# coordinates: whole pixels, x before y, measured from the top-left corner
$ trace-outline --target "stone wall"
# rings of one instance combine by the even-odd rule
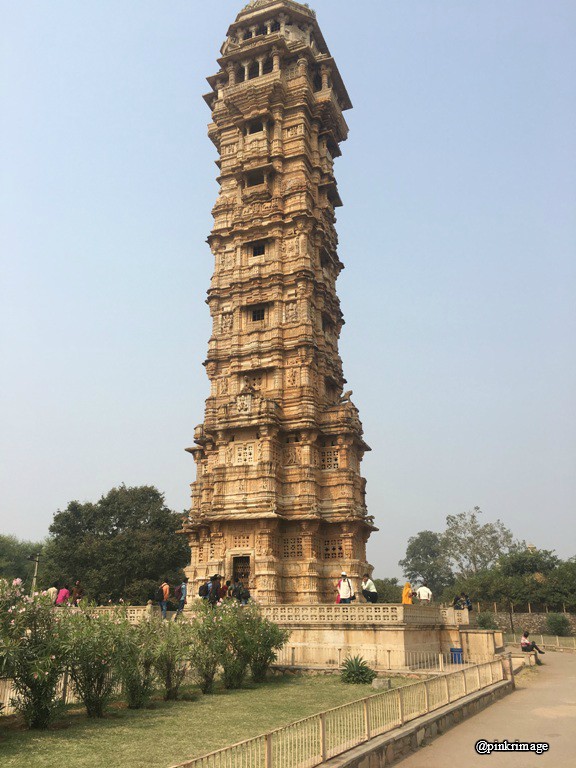
[[[526,630],[533,633],[550,634],[546,619],[549,614],[545,613],[515,613],[512,615],[514,626],[514,632],[520,633]],[[494,615],[500,629],[506,632],[511,632],[510,617],[507,612],[499,612]],[[571,624],[572,633],[576,635],[576,614],[565,613]]]

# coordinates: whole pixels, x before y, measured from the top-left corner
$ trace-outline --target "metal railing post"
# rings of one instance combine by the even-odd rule
[[[320,751],[321,759],[322,763],[326,761],[327,757],[326,740],[326,730],[325,713],[320,713]]]
[[[66,703],[67,696],[68,690],[68,671],[66,668],[63,674],[62,691],[62,700],[65,705]]]
[[[448,678],[448,676],[445,676],[444,678],[446,686],[446,694],[447,702],[449,703],[451,702],[450,693],[450,688]]]
[[[441,651],[438,655],[439,665],[439,669],[440,671],[444,671],[444,661],[443,654]]]
[[[363,702],[364,718],[365,736],[366,741],[370,740],[371,736],[371,728],[369,706],[369,701],[365,700]]]
[[[272,747],[272,740],[273,736],[272,732],[265,735],[265,768],[273,768]]]
[[[430,712],[430,705],[429,686],[428,681],[424,681],[425,704],[425,712],[428,713]]]
[[[404,725],[404,706],[403,693],[403,688],[398,688],[398,699],[399,713],[400,725]]]
[[[461,671],[461,672],[463,676],[464,688],[464,695],[467,696],[468,694],[468,688],[466,675],[466,671],[464,670]]]
[[[507,655],[508,666],[509,670],[509,676],[512,683],[512,687],[515,689],[516,685],[515,684],[515,677],[513,665],[511,656],[511,652],[510,651]],[[504,676],[504,668],[502,671]],[[502,663],[504,663],[503,661],[502,659]]]

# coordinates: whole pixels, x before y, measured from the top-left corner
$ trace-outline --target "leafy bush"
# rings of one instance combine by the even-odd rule
[[[16,694],[12,701],[13,706],[22,714],[28,727],[36,729],[48,728],[63,706],[57,691],[58,685],[65,664],[65,654],[62,641],[62,628],[49,599],[39,595],[28,597],[22,594],[20,579],[16,579],[11,587],[4,582],[0,587],[0,602],[4,604],[0,629],[0,643],[3,647],[2,672],[12,678]],[[11,603],[6,607],[5,602]]]
[[[571,633],[571,627],[569,619],[566,615],[558,613],[550,613],[547,617],[547,626],[550,634],[560,636],[569,636]]]
[[[166,621],[155,617],[149,620],[149,629],[153,638],[152,652],[153,666],[164,687],[164,700],[176,700],[181,686],[187,671],[193,640],[193,631],[191,625],[187,622],[180,622]]]
[[[189,651],[190,666],[203,694],[207,694],[213,691],[215,677],[220,666],[220,654],[221,640],[219,636],[221,629],[220,611],[211,607],[206,600],[202,600],[195,608],[195,615],[191,622],[192,641]]]
[[[132,709],[138,709],[147,705],[153,693],[155,683],[153,635],[150,621],[144,620],[136,625],[131,625],[123,614],[121,626],[118,662],[118,669],[128,707]]]
[[[342,681],[346,683],[359,684],[370,684],[377,675],[376,671],[374,671],[360,655],[349,657],[344,661],[341,677]]]
[[[70,674],[75,690],[86,708],[89,717],[103,717],[105,708],[114,691],[122,646],[121,635],[121,619],[115,614],[102,613],[98,614],[88,610],[61,609],[62,620],[66,628],[66,651]]]
[[[220,661],[222,668],[222,679],[226,689],[236,689],[241,687],[244,681],[250,660],[253,646],[248,618],[248,610],[235,600],[228,600],[216,609],[219,625],[217,635],[217,644],[220,655]]]
[[[488,611],[477,613],[476,622],[478,628],[483,629],[491,630],[495,630],[499,628],[495,618],[494,614]]]
[[[276,652],[282,648],[289,638],[290,632],[280,627],[262,616],[256,604],[251,604],[243,610],[250,625],[249,632],[250,641],[249,653],[250,651],[249,663],[252,680],[257,683],[265,680],[267,671],[271,663],[278,657]]]

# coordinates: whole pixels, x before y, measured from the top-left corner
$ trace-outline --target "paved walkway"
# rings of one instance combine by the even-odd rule
[[[451,729],[417,752],[398,763],[399,768],[518,768],[576,768],[576,654],[548,652],[542,657],[543,666],[524,671],[517,678],[517,690],[478,714]],[[494,741],[549,742],[550,750],[540,755],[529,752],[495,752],[483,755],[476,754],[474,746],[479,739]]]

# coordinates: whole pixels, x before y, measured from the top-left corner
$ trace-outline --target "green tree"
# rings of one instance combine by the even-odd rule
[[[0,577],[11,581],[16,578],[21,578],[27,586],[31,584],[34,568],[34,563],[28,559],[30,555],[35,555],[42,550],[43,543],[24,540],[20,540],[16,537],[11,535],[0,535]]]
[[[163,495],[153,486],[127,487],[123,485],[111,490],[96,503],[72,501],[65,510],[56,512],[50,531],[51,536],[44,550],[41,566],[42,583],[46,584],[56,581],[72,585],[77,579],[82,582],[87,597],[100,603],[117,602],[122,598],[129,604],[143,604],[152,597],[159,582],[163,579],[175,584],[183,575],[181,569],[189,562],[189,549],[184,537],[175,533],[181,526],[181,516],[166,507]]]
[[[548,574],[558,567],[560,560],[552,551],[525,548],[527,549],[518,549],[500,557],[498,563],[501,572],[507,576],[518,576],[538,574]]]
[[[515,551],[521,547],[525,548],[525,544],[515,541],[511,531],[499,520],[493,523],[481,523],[479,517],[481,511],[479,507],[475,507],[472,511],[446,516],[446,529],[442,536],[442,546],[445,557],[457,575],[461,577],[467,577],[494,566],[502,555]]]
[[[386,577],[382,579],[376,578],[374,580],[374,584],[377,590],[378,596],[378,602],[383,603],[397,603],[401,602],[402,588],[397,578]]]
[[[442,592],[453,582],[454,578],[444,544],[443,535],[425,529],[409,539],[405,558],[398,563],[403,569],[405,576],[412,582],[422,581],[427,583],[435,598],[439,597]]]

